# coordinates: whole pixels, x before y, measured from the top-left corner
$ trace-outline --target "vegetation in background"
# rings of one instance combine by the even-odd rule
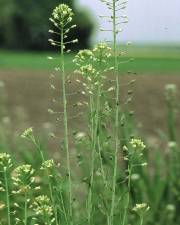
[[[16,49],[29,50],[45,50],[50,49],[48,42],[49,35],[48,32],[50,25],[48,18],[53,8],[58,4],[63,2],[67,4],[72,8],[75,13],[74,21],[79,26],[71,32],[71,37],[79,37],[79,44],[74,47],[79,48],[84,48],[89,46],[89,40],[92,30],[94,26],[92,20],[88,15],[88,12],[83,10],[79,10],[75,8],[75,4],[73,0],[50,0],[52,1],[44,0],[34,0],[28,1],[24,0],[18,1],[20,0],[0,0],[0,48]]]
[[[178,47],[174,47],[172,46],[168,47],[160,46],[128,46],[128,47],[124,45],[119,48],[122,51],[127,51],[127,55],[121,56],[121,61],[129,61],[130,57],[133,61],[121,64],[120,71],[124,73],[130,70],[135,71],[141,73],[162,74],[166,74],[173,73],[177,74],[180,69],[180,65],[179,63],[180,59],[180,55]],[[23,52],[15,52],[4,50],[0,50],[0,69],[8,69],[37,70],[52,70],[57,64],[60,59],[59,55],[55,53]],[[72,61],[75,55],[73,53],[71,54],[65,55],[65,62],[68,72],[74,71],[75,67]],[[51,61],[51,63],[47,63],[47,56],[50,54],[55,60]],[[109,58],[111,66],[113,64],[113,60]]]

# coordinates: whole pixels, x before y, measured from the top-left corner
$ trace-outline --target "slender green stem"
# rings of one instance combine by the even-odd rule
[[[109,216],[107,216],[107,225],[111,225],[111,220]]]
[[[122,225],[128,224],[127,223],[127,216],[129,204],[130,198],[131,181],[131,175],[132,169],[131,165],[128,165],[128,188],[127,197],[126,199],[124,212],[122,221]]]
[[[62,209],[65,219],[67,225],[68,225],[68,221],[65,207],[63,198],[61,190],[60,191],[60,200],[62,204]]]
[[[176,141],[176,133],[175,118],[174,102],[174,99],[170,98],[172,99],[169,99],[165,102],[167,102],[167,111],[168,109],[167,116],[168,125],[169,137],[170,141]]]
[[[104,187],[107,187],[107,183],[104,169],[103,164],[102,156],[101,155],[101,151],[100,140],[99,136],[97,137],[98,141],[97,139],[98,145],[98,151],[100,162],[101,171],[104,185],[106,186]]]
[[[51,224],[50,221],[50,219],[48,215],[45,215],[44,217],[45,225],[47,225]]]
[[[31,138],[31,140],[39,153],[42,161],[43,163],[45,160],[45,158],[43,153],[41,147],[40,143],[38,139],[36,140],[34,136]]]
[[[70,220],[70,224],[73,224],[73,218],[72,199],[72,185],[71,174],[70,159],[69,146],[68,133],[68,129],[67,112],[67,102],[66,93],[65,76],[65,71],[64,54],[64,31],[62,26],[61,33],[61,64],[62,76],[62,80],[63,98],[64,116],[64,138],[66,154],[67,165],[68,175],[68,182],[69,188],[68,186],[69,192],[69,210]]]
[[[91,137],[92,145],[91,162],[91,167],[90,178],[90,182],[89,186],[90,184],[88,195],[88,223],[89,225],[91,224],[92,216],[91,217],[92,213],[92,191],[94,179],[94,170],[95,154],[95,149],[96,145],[95,140],[94,123],[94,117],[93,113],[94,109],[94,102],[93,97],[94,96],[90,95],[90,124],[91,122],[90,127]],[[91,87],[92,89],[92,86]]]
[[[97,142],[98,152],[100,163],[101,171],[103,179],[103,184],[104,182],[105,187],[107,187],[106,177],[105,176],[105,172],[103,167],[103,163],[101,154],[101,150],[100,137],[98,133],[99,125],[100,121],[99,120],[99,116],[100,104],[101,88],[101,83],[99,83],[97,95],[97,99],[96,114],[96,128]],[[100,129],[99,132],[100,134]]]
[[[47,169],[46,171],[48,179],[48,184],[49,190],[51,201],[53,205],[53,209],[55,218],[55,221],[56,225],[59,225],[57,215],[57,210],[53,195],[52,186],[51,182],[49,178],[49,174]]]
[[[57,211],[53,195],[52,186],[49,176],[49,172],[47,168],[46,170],[46,173],[48,181],[49,194],[50,194],[51,201],[53,205],[53,210],[54,212],[56,225],[59,225],[57,215]],[[40,144],[38,140],[36,140],[34,136],[31,139],[31,140],[37,149],[37,150],[39,153],[41,157],[42,162],[45,162],[45,158],[43,152],[42,152]]]
[[[117,40],[116,21],[116,0],[113,0],[113,43],[114,61],[114,74],[116,78],[116,103],[115,122],[115,147],[114,160],[113,179],[112,192],[111,211],[110,215],[111,219],[111,224],[113,224],[113,220],[115,204],[116,187],[117,171],[117,167],[118,151],[120,143],[119,136],[119,84],[118,67],[117,48]]]
[[[141,216],[140,219],[140,225],[143,225],[143,216]]]
[[[24,196],[24,225],[27,225],[27,191]]]
[[[100,135],[100,118],[99,116],[100,112],[101,96],[101,81],[102,83],[101,74],[99,77],[98,83],[99,81],[98,88],[96,99],[97,102],[96,107],[96,128],[97,144],[98,152],[100,163],[101,171],[103,179],[103,184],[104,182],[105,187],[107,187],[106,177],[105,176],[105,172],[103,167],[103,163],[101,154],[101,150]],[[101,68],[102,67],[103,55],[102,51],[100,55],[99,68]]]
[[[4,170],[4,174],[5,186],[6,198],[7,212],[8,225],[11,225],[11,221],[10,210],[10,204],[9,193],[9,189],[7,177],[7,169],[5,166]]]

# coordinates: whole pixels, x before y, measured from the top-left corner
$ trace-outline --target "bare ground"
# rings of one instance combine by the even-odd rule
[[[50,79],[49,73],[29,71],[4,71],[0,70],[0,80],[4,82],[5,86],[5,98],[1,106],[1,110],[4,106],[6,110],[6,116],[10,116],[14,124],[16,130],[21,130],[21,118],[22,118],[24,126],[32,126],[36,129],[51,126],[54,122],[56,118],[51,115],[46,110],[53,107],[52,99],[56,98],[55,109],[59,103],[59,106],[62,111],[62,99],[59,97],[61,93],[49,87],[51,82],[55,86],[59,86],[59,82],[58,77]],[[136,82],[133,89],[133,108],[135,113],[137,124],[142,131],[147,133],[152,137],[157,135],[157,130],[160,129],[166,132],[166,111],[164,93],[164,85],[171,83],[176,84],[179,91],[180,85],[180,75],[155,75],[147,74],[145,75],[140,75],[136,78]],[[83,130],[84,126],[83,125],[84,121],[83,117],[76,117],[78,111],[72,105],[83,98],[79,93],[68,97],[69,101],[68,105],[70,113],[70,125],[71,129],[78,129]],[[121,80],[124,101],[129,87],[123,84],[128,83],[132,78],[128,76],[124,76]],[[72,77],[72,83],[68,84],[68,93],[74,93],[81,89]],[[177,127],[180,128],[180,120],[177,118]],[[62,135],[63,129],[58,130],[60,136]],[[61,124],[59,127],[63,127]]]

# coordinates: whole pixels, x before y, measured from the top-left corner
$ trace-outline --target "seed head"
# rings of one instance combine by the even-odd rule
[[[3,210],[6,206],[4,203],[0,202],[0,210]]]
[[[83,140],[86,136],[86,133],[82,132],[78,132],[75,136],[76,140],[79,141]]]

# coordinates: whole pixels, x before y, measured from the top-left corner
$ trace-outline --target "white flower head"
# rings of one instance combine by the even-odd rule
[[[35,171],[32,167],[31,165],[26,164],[24,165],[18,166],[13,172],[12,177],[14,185],[16,186],[18,190],[17,193],[25,193],[29,191],[32,187],[32,185],[35,181],[34,175]]]
[[[55,165],[55,164],[53,159],[49,159],[51,160],[47,160],[42,163],[41,169],[44,170],[49,169],[53,169]]]
[[[146,147],[144,143],[139,139],[133,139],[135,138],[131,139],[130,143],[129,143],[131,148],[135,151],[138,152],[142,152],[145,148]]]
[[[68,5],[64,4],[60,4],[60,5],[56,7],[53,11],[52,15],[53,19],[52,17],[52,22],[56,25],[61,25],[59,26],[64,27],[66,24],[71,22],[72,20],[73,15],[74,15],[71,8]]]
[[[33,128],[31,127],[27,129],[21,134],[22,139],[23,138],[31,138],[33,134]]]
[[[36,216],[40,217],[42,220],[42,221],[46,218],[50,218],[51,220],[49,224],[48,225],[52,224],[54,221],[55,220],[51,219],[53,215],[53,209],[51,205],[51,200],[45,195],[41,195],[37,197],[36,196],[34,203],[33,202],[32,207],[36,214]],[[45,222],[47,221],[43,221]],[[44,223],[46,224],[48,223]]]
[[[0,153],[0,170],[3,169],[7,168],[5,169],[7,169],[11,167],[12,167],[12,163],[11,156],[9,154],[5,153]]]
[[[148,211],[149,211],[150,207],[145,203],[138,203],[140,204],[136,204],[134,208],[132,210],[139,214],[140,215],[142,215]]]

